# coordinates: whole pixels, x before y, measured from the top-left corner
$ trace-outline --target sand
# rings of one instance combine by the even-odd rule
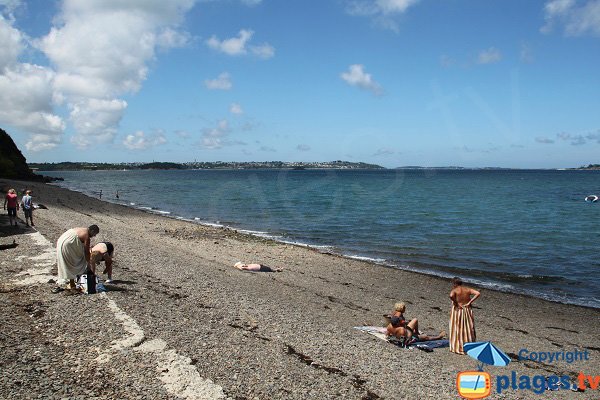
[[[352,328],[363,325],[384,325],[382,315],[390,311],[397,300],[407,302],[406,316],[419,319],[422,331],[434,332],[448,329],[450,282],[445,279],[389,268],[242,234],[230,229],[203,226],[105,202],[50,185],[0,180],[0,187],[32,188],[35,202],[49,207],[34,213],[35,229],[24,227],[22,212],[19,229],[9,228],[7,216],[0,218],[0,245],[12,244],[13,238],[19,246],[0,250],[0,347],[0,398],[199,399],[225,398],[238,399],[397,399],[410,398],[457,399],[456,373],[478,368],[475,360],[439,348],[430,353],[414,349],[403,349]],[[580,371],[592,376],[600,373],[599,310],[544,301],[536,298],[481,289],[482,297],[474,304],[478,340],[491,341],[514,358],[509,367],[483,367],[492,377],[492,391],[497,392],[497,376],[569,375],[575,382]],[[107,285],[107,293],[91,295],[52,294],[56,270],[53,245],[66,229],[97,224],[101,229],[96,241],[110,240],[115,246],[114,283]],[[520,361],[515,357],[521,349],[538,352],[588,351],[589,359],[572,363]],[[236,261],[265,264],[285,271],[276,273],[242,272],[232,267]],[[544,393],[547,398],[599,398],[599,391],[590,389],[583,393],[567,391]],[[501,394],[503,398],[537,398],[533,391],[508,389]]]

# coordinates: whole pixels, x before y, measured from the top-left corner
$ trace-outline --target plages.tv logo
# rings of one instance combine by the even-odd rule
[[[480,371],[463,371],[458,374],[456,383],[458,392],[460,396],[466,399],[481,399],[489,396],[491,392],[491,378],[488,372]]]
[[[510,362],[509,357],[501,350],[495,346],[490,342],[473,342],[464,344],[463,348],[466,354],[478,361],[478,371],[464,371],[458,373],[456,383],[458,393],[462,398],[469,399],[482,399],[488,397],[491,393],[491,377],[489,373],[483,371],[483,365],[486,364],[494,366],[507,366]]]

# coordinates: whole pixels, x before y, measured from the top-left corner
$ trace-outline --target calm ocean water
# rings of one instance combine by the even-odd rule
[[[284,241],[315,246],[327,251],[370,260],[382,264],[444,276],[458,275],[470,281],[501,290],[528,294],[551,300],[600,308],[600,258],[598,252],[600,237],[600,203],[588,203],[583,200],[589,194],[600,194],[600,171],[492,170],[308,170],[301,171],[248,170],[187,170],[183,171],[106,171],[40,172],[46,175],[64,177],[58,185],[95,196],[102,189],[103,199],[199,222],[233,227]]]

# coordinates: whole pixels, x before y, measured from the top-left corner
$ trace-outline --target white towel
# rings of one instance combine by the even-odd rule
[[[75,229],[70,229],[63,234],[57,241],[57,252],[58,274],[59,284],[62,284],[71,279],[76,279],[76,276],[83,274],[86,270],[87,264],[84,252],[85,252],[84,245],[78,237]]]

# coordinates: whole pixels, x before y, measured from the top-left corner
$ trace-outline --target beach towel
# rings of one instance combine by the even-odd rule
[[[474,318],[472,309],[470,306],[466,307],[457,307],[453,305],[450,316],[449,328],[450,350],[452,352],[460,354],[465,354],[462,346],[466,343],[476,341],[476,334],[474,324]]]
[[[385,340],[387,341],[387,337],[386,333],[387,331],[385,327],[369,326],[358,326],[353,328],[355,329],[365,332],[374,336],[380,339]]]
[[[87,265],[84,252],[85,252],[84,245],[78,237],[75,229],[71,229],[62,234],[57,243],[57,249],[58,279],[61,284],[71,279],[76,279],[77,275],[81,275],[85,273]]]
[[[433,351],[434,347],[435,348],[449,347],[449,340],[424,341],[417,341],[413,342],[407,346],[403,346],[403,344],[399,340],[395,338],[389,339],[386,334],[387,330],[385,327],[369,326],[358,326],[353,328],[374,336],[382,340],[384,340],[397,345],[401,347],[411,348],[413,346],[425,351]]]
[[[436,348],[440,348],[449,347],[450,342],[446,339],[442,339],[440,340],[424,341],[420,342],[416,342],[414,345],[419,349],[427,351],[432,351]]]

